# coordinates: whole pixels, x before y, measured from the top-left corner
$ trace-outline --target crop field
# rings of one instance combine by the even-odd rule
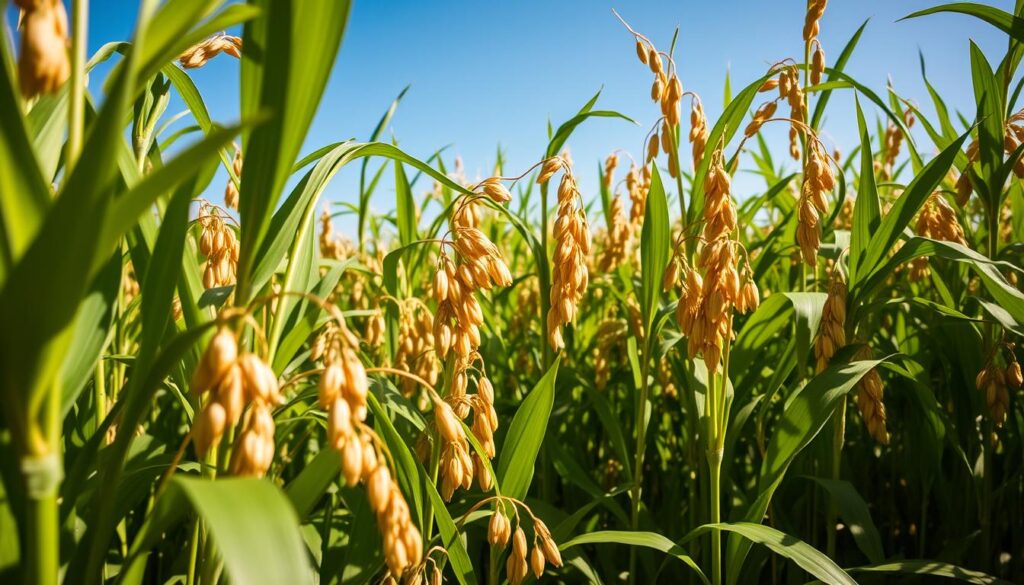
[[[311,142],[318,110],[337,107],[328,83],[345,83],[343,38],[354,31],[349,0],[143,0],[132,3],[131,33],[120,41],[90,46],[91,22],[108,17],[86,1],[0,0],[0,393],[0,584],[499,584],[542,583],[673,584],[1024,583],[1024,291],[1024,75],[1024,0],[993,6],[960,2],[903,13],[908,23],[971,23],[999,40],[982,48],[950,26],[940,32],[970,51],[959,78],[964,100],[947,100],[920,68],[923,93],[908,96],[885,84],[886,62],[867,83],[846,68],[864,46],[865,22],[842,44],[831,39],[828,0],[798,2],[802,21],[756,34],[788,37],[800,54],[778,54],[752,77],[725,74],[724,104],[695,90],[686,64],[702,58],[667,17],[655,31],[631,23],[629,3],[601,16],[616,27],[607,42],[644,75],[645,113],[608,110],[599,92],[567,118],[549,121],[543,153],[474,153],[489,169],[473,180],[442,134],[432,152],[413,152],[388,132],[405,93],[376,110],[370,136]],[[573,160],[572,149],[591,126],[634,123],[645,119],[643,144],[621,144],[598,160]],[[231,68],[240,82],[229,93],[200,83],[211,67]],[[839,146],[829,130],[846,123],[856,137]],[[344,170],[353,178],[344,190],[330,188]],[[226,94],[236,115],[218,120]]]

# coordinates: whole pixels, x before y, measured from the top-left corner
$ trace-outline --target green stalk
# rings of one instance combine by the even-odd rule
[[[540,318],[542,338],[541,342],[542,348],[542,375],[548,370],[553,360],[553,353],[549,341],[549,334],[547,322],[547,314],[550,308],[550,283],[546,291],[542,285],[540,288],[540,305],[541,311]],[[543,183],[540,188],[541,194],[541,248],[546,256],[548,249],[548,183]],[[550,275],[546,278],[550,282]],[[544,285],[543,278],[540,284]]]
[[[102,358],[97,363],[94,373],[94,384],[93,388],[94,394],[94,422],[96,430],[100,429],[107,412],[106,397],[106,379],[105,366]]]
[[[52,493],[27,499],[27,539],[25,583],[32,585],[56,585],[58,581],[59,559],[58,545],[59,541],[57,491],[53,489]]]
[[[640,500],[642,484],[642,471],[645,449],[647,396],[649,387],[648,380],[650,365],[650,351],[645,352],[641,375],[641,384],[638,403],[636,411],[636,438],[635,459],[633,471],[633,485],[631,491],[631,527],[635,532],[639,527]],[[630,560],[630,583],[636,583],[636,560],[635,547],[631,547]]]
[[[193,524],[193,529],[190,537],[189,550],[189,560],[186,579],[186,585],[195,585],[196,569],[198,557],[198,553],[200,534],[200,521],[197,516]]]
[[[831,471],[831,479],[840,480],[842,451],[844,446],[847,402],[844,397],[833,415],[833,437]],[[830,497],[829,502],[826,531],[827,538],[826,553],[830,558],[835,558],[836,548],[836,527],[838,516],[838,506],[834,497]]]
[[[708,379],[708,390],[706,400],[706,408],[708,432],[706,457],[709,469],[710,483],[709,503],[710,515],[710,522],[715,525],[721,521],[720,498],[720,477],[722,453],[718,448],[719,425],[718,420],[718,398],[716,390],[716,383],[717,376],[712,374]],[[713,585],[721,585],[721,538],[720,531],[712,528],[711,536]]]
[[[721,519],[720,499],[721,493],[720,478],[721,472],[722,452],[716,449],[708,452],[708,462],[710,470],[711,510],[711,523],[716,524],[720,523]],[[712,561],[713,585],[722,585],[721,533],[718,529],[712,529]]]
[[[86,46],[88,24],[88,0],[76,0],[72,5],[72,30],[71,71],[69,81],[69,88],[70,92],[68,122],[67,160],[66,167],[69,171],[73,167],[82,149],[84,130],[84,106],[85,84]],[[69,176],[70,172],[65,171],[65,176]]]

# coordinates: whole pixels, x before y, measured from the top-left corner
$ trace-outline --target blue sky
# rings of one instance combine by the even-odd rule
[[[469,178],[488,175],[499,144],[507,154],[507,173],[519,173],[544,154],[547,120],[558,124],[573,114],[592,94],[603,88],[598,108],[617,110],[637,120],[638,126],[616,120],[589,121],[569,142],[585,194],[596,193],[596,164],[615,148],[640,153],[644,137],[658,116],[658,107],[649,100],[650,72],[636,60],[632,38],[610,12],[614,7],[636,28],[666,50],[676,26],[681,27],[676,57],[684,88],[700,93],[711,121],[720,114],[726,70],[736,90],[763,74],[769,64],[802,52],[803,0],[767,2],[763,0],[611,2],[602,0],[487,2],[472,1],[356,0],[338,59],[304,151],[344,138],[366,139],[397,93],[412,84],[389,129],[401,148],[423,159],[442,146],[450,145],[448,163],[457,152],[464,160]],[[871,20],[846,72],[881,94],[889,78],[901,95],[932,111],[919,71],[918,50],[925,54],[930,80],[952,107],[973,114],[968,45],[970,38],[996,63],[1005,49],[1005,34],[985,24],[962,15],[938,15],[896,23],[909,12],[937,4],[937,0],[832,0],[821,23],[821,38],[830,63],[863,20]],[[191,72],[215,119],[226,122],[237,118],[238,62],[221,56],[203,68]],[[136,3],[123,0],[93,0],[89,39],[90,53],[106,42],[130,38]],[[847,153],[855,146],[856,125],[850,92],[834,98],[826,118],[825,134]],[[331,200],[354,199],[357,173],[350,169],[339,174],[326,193]],[[740,197],[762,189],[760,180],[746,175],[735,182]],[[373,203],[378,211],[392,208],[391,185],[383,185]],[[785,129],[780,127],[768,135],[783,160]],[[219,198],[226,175],[222,171],[210,191],[211,198]],[[926,136],[916,136],[923,154],[933,152]],[[105,68],[91,78],[91,87],[98,92]],[[1012,11],[1011,0],[1000,0],[989,4]],[[184,109],[176,100],[167,114]]]

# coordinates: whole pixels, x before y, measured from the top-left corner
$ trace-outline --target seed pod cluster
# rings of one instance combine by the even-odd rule
[[[588,286],[589,276],[586,262],[591,252],[591,236],[578,186],[567,162],[563,167],[563,175],[558,188],[558,206],[553,231],[555,250],[552,260],[552,280],[550,292],[550,308],[547,315],[548,341],[556,351],[565,348],[562,327],[574,321],[580,301]]]
[[[651,180],[651,170],[650,165],[644,165],[642,169],[632,164],[626,177],[626,184],[627,190],[630,200],[630,220],[631,230],[635,232],[639,229],[643,222]]]
[[[836,185],[832,168],[821,144],[816,137],[810,136],[808,142],[809,151],[804,169],[800,197],[797,203],[798,222],[797,233],[797,241],[804,260],[811,267],[817,266],[817,253],[820,246],[821,234],[820,217],[828,210],[825,194],[832,191]]]
[[[857,392],[855,399],[858,409],[870,435],[879,443],[885,445],[889,444],[890,438],[886,423],[887,419],[885,406],[883,401],[884,395],[884,387],[876,369],[872,369],[861,378],[857,385]],[[874,359],[870,346],[862,345],[855,357],[857,361]]]
[[[894,123],[890,121],[886,128],[884,142],[884,156],[881,171],[881,176],[887,180],[892,178],[893,171],[896,160],[900,153],[902,141],[904,137],[904,130]],[[907,109],[904,113],[903,117],[904,125],[908,129],[914,125],[915,119],[912,109]]]
[[[1011,156],[1020,146],[1024,141],[1024,108],[1008,118],[1006,122],[1006,128],[1004,134],[1004,150],[1007,156]],[[1019,157],[1014,165],[1013,172],[1017,178],[1024,178],[1024,157]]]
[[[354,251],[351,243],[341,235],[335,235],[329,211],[325,208],[320,218],[321,224],[321,231],[319,239],[321,257],[337,260],[341,260],[353,255]]]
[[[412,373],[435,386],[441,366],[434,351],[435,342],[433,333],[434,317],[422,303],[412,299],[403,305],[399,320],[398,344],[394,361],[395,368]],[[418,388],[417,382],[403,376],[399,382],[402,393],[407,397],[412,397]],[[369,323],[377,322],[378,338],[383,340],[383,319],[378,313],[377,318],[371,317]]]
[[[488,526],[488,541],[494,549],[505,549],[511,540],[511,551],[506,560],[506,577],[511,585],[518,585],[524,582],[531,573],[535,578],[539,579],[543,576],[547,563],[559,568],[563,563],[558,548],[545,524],[530,513],[533,524],[533,546],[529,548],[527,537],[518,514],[516,515],[517,525],[513,533],[511,521],[500,508],[492,514]],[[500,502],[506,502],[503,498]]]
[[[593,353],[595,377],[595,387],[601,391],[607,386],[611,371],[611,357],[616,348],[620,347],[628,332],[626,324],[616,316],[615,308],[611,306],[604,320],[600,323],[596,336],[596,346]]]
[[[198,222],[202,228],[200,240],[200,252],[207,257],[203,275],[203,284],[205,288],[211,288],[233,284],[235,279],[239,250],[239,243],[236,237],[234,229],[228,226],[216,208],[205,204],[201,207]]]
[[[241,430],[234,447],[230,468],[234,475],[259,477],[265,474],[272,462],[274,451],[274,423],[270,408],[283,402],[276,375],[266,363],[253,353],[240,353],[234,333],[226,327],[221,327],[211,340],[194,373],[192,380],[192,390],[200,396],[209,392],[210,398],[194,422],[192,437],[197,452],[202,455],[218,444],[227,428],[238,423],[244,412]]]
[[[225,206],[229,208],[237,210],[239,205],[239,192],[238,187],[233,179],[229,176],[225,189],[224,198]],[[237,178],[241,181],[242,167],[243,161],[241,148],[235,145],[235,152],[232,164],[232,171]]]
[[[991,418],[996,427],[1002,427],[1006,420],[1009,409],[1009,401],[1008,384],[1013,384],[1015,388],[1020,388],[1020,367],[1018,362],[1013,361],[1010,368],[1005,371],[996,364],[993,359],[980,371],[976,378],[976,386],[978,390],[984,392],[985,401]],[[1014,369],[1013,364],[1018,364]]]
[[[391,577],[400,581],[405,574],[407,583],[419,577],[423,558],[423,542],[421,534],[412,521],[408,504],[382,458],[377,458],[378,463],[362,477],[365,484],[370,505],[376,515],[378,527],[382,537],[384,559]]]
[[[779,74],[778,90],[780,99],[785,99],[790,108],[789,117],[791,121],[789,133],[790,155],[795,160],[800,160],[801,156],[799,144],[799,135],[804,127],[802,123],[806,121],[806,107],[804,91],[801,85],[797,68],[793,66],[783,67]]]
[[[223,34],[216,34],[183,52],[178,59],[182,67],[186,69],[202,67],[211,59],[223,52],[236,58],[241,58],[242,38]]]
[[[377,348],[384,344],[385,338],[386,326],[382,310],[378,307],[371,315],[367,317],[363,339],[367,345],[372,348]]]
[[[819,22],[823,15],[827,4],[827,0],[808,0],[807,9],[803,31],[803,38],[806,43],[810,43],[817,38],[820,32]]]
[[[773,100],[762,104],[755,112],[751,121],[747,126],[744,132],[745,137],[749,138],[758,132],[763,124],[774,116],[777,108],[777,101]]]
[[[650,93],[652,100],[659,103],[663,115],[671,128],[677,127],[680,121],[679,103],[683,93],[681,84],[675,72],[675,66],[670,56],[668,69],[666,70],[661,54],[648,39],[637,36],[636,39],[638,56],[643,64],[648,66],[654,75],[654,79]],[[644,57],[640,57],[640,53],[644,53]]]
[[[619,159],[618,154],[614,153],[609,154],[604,163],[604,170],[602,176],[602,181],[605,189],[609,192],[611,192],[613,187],[615,171],[618,165]]]
[[[922,207],[915,225],[915,231],[917,235],[933,239],[957,243],[965,246],[967,245],[963,228],[960,224],[954,209],[945,199],[941,193],[937,192],[931,195]],[[928,277],[930,273],[928,257],[922,256],[911,261],[910,280],[919,281]]]
[[[681,329],[687,336],[688,355],[692,359],[700,352],[710,373],[717,372],[725,340],[731,336],[732,310],[742,294],[756,296],[756,289],[741,284],[737,266],[735,243],[731,238],[736,228],[736,209],[730,194],[731,179],[724,166],[722,144],[713,152],[708,174],[704,182],[705,196],[703,237],[704,244],[700,251],[697,266],[703,272],[703,276],[693,267],[685,266],[685,277],[676,311],[676,317]],[[746,299],[741,301],[744,309],[750,309],[751,303]]]
[[[708,126],[706,116],[703,109],[701,101],[698,96],[694,93],[691,103],[691,109],[690,118],[691,126],[689,134],[689,141],[692,145],[693,168],[696,169],[699,165],[704,155],[709,134]]]
[[[599,270],[603,272],[609,272],[619,265],[626,259],[631,235],[630,225],[627,221],[623,207],[623,199],[621,195],[617,195],[612,198],[609,211],[611,223],[598,263]]]
[[[433,338],[437,356],[444,359],[451,350],[464,361],[480,346],[480,326],[483,322],[483,311],[475,295],[478,289],[490,289],[495,286],[508,287],[512,282],[512,276],[497,247],[477,228],[479,217],[472,199],[464,199],[456,208],[450,222],[451,232],[454,236],[455,261],[443,249],[433,281],[433,292],[438,305],[433,324]]]
[[[834,270],[831,276],[826,300],[822,310],[818,333],[815,342],[814,350],[816,362],[816,371],[820,372],[826,368],[836,351],[846,345],[845,325],[846,315],[847,287],[844,277],[839,270]]]
[[[470,489],[474,476],[474,463],[470,455],[470,447],[461,422],[447,401],[440,400],[434,400],[434,419],[442,444],[439,468],[442,483],[441,494],[445,501],[449,501],[457,488]]]

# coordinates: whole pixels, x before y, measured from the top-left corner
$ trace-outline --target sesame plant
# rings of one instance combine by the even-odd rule
[[[598,164],[597,190],[586,192],[568,149],[578,126],[632,123],[623,113],[599,109],[597,94],[567,121],[548,127],[545,149],[528,168],[508,168],[499,150],[492,177],[471,181],[447,149],[413,156],[382,138],[406,93],[398,95],[367,139],[310,146],[305,140],[340,49],[350,9],[348,0],[140,1],[132,38],[86,53],[88,1],[14,0],[19,22],[0,44],[0,583],[62,583],[574,583],[925,583],[951,578],[981,584],[1024,581],[1024,409],[1022,405],[1024,130],[1019,63],[1024,51],[1024,1],[1009,12],[978,4],[944,4],[907,17],[949,12],[980,19],[1007,34],[1006,53],[989,56],[970,44],[975,111],[953,112],[920,70],[929,94],[921,99],[871,87],[845,73],[867,23],[828,59],[818,31],[829,23],[825,0],[808,1],[801,55],[783,56],[726,98],[720,118],[708,119],[700,95],[688,86],[677,38],[623,24],[620,41],[651,74],[655,121],[642,145],[623,145]],[[241,75],[237,121],[214,121],[190,72],[213,59],[235,61]],[[827,112],[857,120],[859,138],[844,157],[825,131]],[[324,196],[333,177],[348,164],[359,173],[358,191],[335,201]],[[764,180],[755,192],[736,192],[732,178],[746,170]],[[789,131],[780,154],[761,131],[776,125]],[[86,81],[100,62],[108,72],[95,96]],[[829,103],[835,93],[853,96],[849,112]],[[342,215],[355,216],[354,234],[335,228]],[[371,213],[371,202],[387,201],[387,213]],[[211,185],[222,167],[227,183]]]

